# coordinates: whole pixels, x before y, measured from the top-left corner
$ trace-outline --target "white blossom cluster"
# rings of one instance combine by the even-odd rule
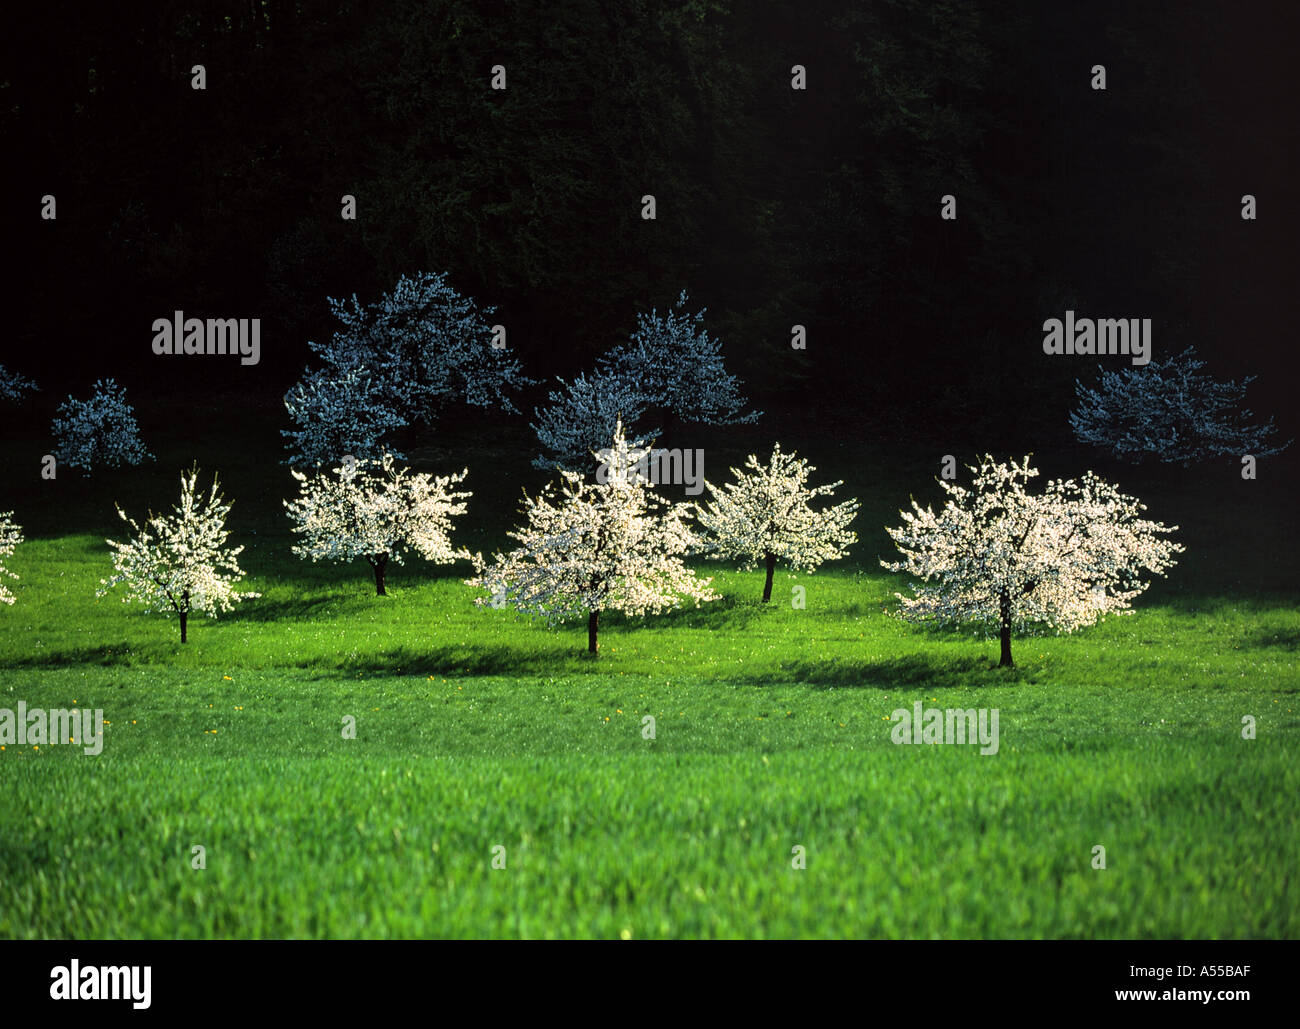
[[[533,462],[534,467],[547,469],[558,468],[573,470],[580,469],[589,462],[595,449],[614,436],[617,425],[633,425],[644,415],[647,405],[646,395],[638,385],[619,373],[598,370],[589,377],[581,375],[561,390],[549,393],[550,407],[536,412],[537,421],[531,426],[548,455],[539,455]],[[643,434],[652,437],[658,434],[655,430]]]
[[[815,498],[832,495],[842,481],[809,489],[808,478],[815,468],[793,453],[785,454],[777,443],[766,465],[751,453],[743,470],[731,468],[735,481],[724,484],[721,489],[707,482],[712,499],[699,511],[698,520],[707,537],[706,548],[711,557],[740,559],[744,568],[752,568],[760,562],[783,562],[798,570],[812,572],[824,562],[844,557],[848,547],[857,541],[856,533],[847,528],[859,509],[858,500],[852,499],[818,510],[811,505]],[[770,595],[770,577],[766,592]]]
[[[1077,405],[1069,419],[1078,441],[1105,448],[1118,457],[1136,462],[1146,458],[1185,464],[1221,455],[1264,457],[1278,453],[1293,441],[1276,445],[1274,421],[1251,425],[1252,411],[1245,407],[1245,391],[1254,376],[1238,381],[1218,381],[1201,371],[1205,363],[1195,358],[1194,347],[1168,360],[1115,372],[1103,370],[1095,390],[1076,382]]]
[[[639,476],[611,476],[608,482],[592,484],[577,473],[563,471],[558,495],[552,483],[537,498],[525,497],[526,526],[509,534],[521,545],[508,554],[497,553],[489,566],[481,554],[474,555],[476,577],[466,583],[486,590],[491,596],[476,598],[477,605],[509,606],[556,622],[612,610],[636,617],[680,607],[684,597],[698,604],[719,598],[710,588],[711,578],[700,578],[682,562],[683,556],[698,549],[699,542],[688,526],[692,505],[672,505],[654,494],[654,484]],[[613,436],[611,464],[623,468],[634,467],[646,454],[641,440],[629,443],[619,422]]]
[[[616,372],[625,379],[640,385],[649,405],[672,411],[684,421],[707,424],[747,424],[756,422],[762,412],[742,413],[747,401],[739,392],[739,379],[726,371],[719,340],[709,335],[702,325],[705,308],[692,315],[686,312],[687,294],[683,289],[673,308],[661,315],[654,309],[649,315],[637,314],[637,327],[627,342],[616,345],[597,362],[600,370]]]
[[[1021,629],[1040,622],[1065,633],[1094,623],[1109,613],[1129,613],[1129,602],[1148,587],[1141,573],[1162,574],[1185,547],[1161,537],[1178,530],[1140,517],[1146,507],[1088,471],[1080,480],[1048,480],[1044,493],[1032,496],[1025,486],[1040,473],[1028,461],[1001,464],[986,454],[974,471],[973,489],[940,480],[949,500],[938,514],[913,500],[913,512],[901,512],[903,526],[886,529],[905,560],[880,563],[891,572],[905,572],[922,580],[912,586],[915,597],[899,595],[901,616],[910,621],[977,622]]]
[[[26,392],[40,389],[35,382],[15,372],[11,372],[0,364],[0,401],[16,402],[22,399],[22,395]]]
[[[57,444],[52,452],[60,465],[89,471],[96,466],[117,467],[124,464],[135,465],[154,457],[144,447],[139,437],[134,410],[126,400],[125,389],[111,378],[95,382],[91,398],[82,402],[69,395],[58,407],[51,429]]]
[[[532,426],[545,452],[534,460],[534,467],[577,470],[585,466],[591,453],[605,444],[617,419],[631,429],[648,409],[672,414],[686,422],[710,424],[753,423],[762,412],[741,413],[747,401],[739,394],[740,381],[726,371],[719,341],[709,335],[702,325],[704,309],[692,315],[684,311],[688,297],[683,290],[673,309],[662,315],[655,311],[637,316],[637,327],[627,342],[615,346],[598,361],[595,374],[584,376],[549,396],[550,406],[535,411],[536,420]],[[659,432],[637,427],[638,435],[654,438]]]
[[[244,547],[227,548],[225,522],[231,507],[219,494],[216,476],[206,498],[196,493],[197,469],[181,476],[181,498],[171,515],[151,515],[142,529],[119,506],[118,513],[136,535],[125,543],[107,540],[114,553],[115,575],[102,581],[96,596],[102,596],[118,584],[125,584],[127,591],[122,603],[141,602],[147,612],[180,615],[184,643],[186,616],[195,611],[215,618],[242,600],[261,595],[254,592],[237,592],[234,586],[244,575],[236,560]]]
[[[17,546],[24,541],[20,526],[12,520],[13,511],[0,513],[0,559],[12,556]],[[13,605],[16,598],[4,582],[4,578],[19,579],[18,575],[0,563],[0,603]]]
[[[285,398],[297,429],[285,434],[296,449],[291,464],[335,464],[347,453],[375,460],[390,431],[407,423],[431,422],[446,403],[456,398],[475,406],[495,406],[514,413],[508,392],[531,382],[522,373],[520,363],[503,349],[494,349],[487,315],[446,283],[446,273],[404,276],[377,302],[363,306],[354,295],[347,301],[329,298],[330,309],[341,324],[329,342],[308,344],[324,364]],[[364,444],[355,450],[333,451],[322,449],[341,437],[352,437]],[[310,423],[317,418],[325,419],[326,426],[316,431]]]
[[[300,484],[300,496],[284,504],[302,541],[293,548],[293,553],[303,559],[341,561],[365,558],[375,570],[377,593],[384,593],[384,568],[389,560],[401,565],[405,553],[412,552],[429,561],[446,564],[470,555],[453,547],[449,537],[453,517],[463,514],[471,494],[450,489],[467,477],[467,469],[456,475],[437,477],[396,467],[392,455],[386,454],[378,461],[350,461],[328,473],[322,472],[309,476],[295,470],[290,472]]]

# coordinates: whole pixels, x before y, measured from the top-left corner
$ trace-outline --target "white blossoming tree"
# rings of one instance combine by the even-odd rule
[[[87,474],[95,467],[118,467],[122,465],[139,465],[142,461],[153,458],[140,441],[133,407],[127,402],[125,389],[110,378],[95,382],[91,397],[83,402],[69,396],[58,407],[51,429],[56,441],[53,453],[60,465],[83,469]]]
[[[331,311],[341,324],[328,343],[308,343],[324,364],[285,400],[298,425],[297,433],[286,433],[292,443],[300,441],[312,418],[324,414],[329,420],[328,436],[354,436],[368,441],[376,429],[380,446],[388,444],[387,433],[397,426],[378,417],[375,408],[381,408],[404,424],[430,423],[452,400],[515,412],[509,393],[529,383],[518,361],[504,349],[494,349],[488,310],[483,312],[449,285],[446,274],[403,275],[392,290],[375,303],[362,305],[355,295],[347,301],[328,298]],[[368,459],[378,458],[374,445],[366,445],[356,455],[353,451],[296,453],[291,464],[334,463],[347,453]],[[346,425],[350,415],[361,423],[354,428]]]
[[[302,541],[292,549],[301,559],[345,561],[364,558],[373,570],[377,595],[386,595],[386,571],[390,561],[401,565],[405,553],[411,552],[429,561],[446,564],[469,556],[467,551],[454,549],[449,538],[452,518],[464,513],[470,492],[455,492],[450,488],[466,479],[467,469],[456,475],[439,477],[395,467],[392,455],[385,455],[378,461],[349,461],[331,472],[309,476],[297,471],[290,472],[300,484],[300,496],[284,503]]]
[[[17,373],[11,372],[0,364],[0,401],[17,402],[22,399],[24,393],[40,389],[35,382]]]
[[[386,452],[399,459],[404,455],[390,449],[387,439],[408,424],[406,419],[383,400],[373,379],[367,371],[330,372],[318,369],[305,375],[285,396],[285,404],[296,429],[281,432],[288,439],[291,452],[289,464],[313,467],[332,467],[350,456],[355,460],[381,460]]]
[[[1238,381],[1218,381],[1203,372],[1204,362],[1196,359],[1194,347],[1164,361],[1117,371],[1102,370],[1096,389],[1076,382],[1076,407],[1069,419],[1078,441],[1104,448],[1120,458],[1136,463],[1146,459],[1184,464],[1223,455],[1264,457],[1278,453],[1293,441],[1277,444],[1274,420],[1252,425],[1253,412],[1245,406],[1245,393],[1254,376]]]
[[[172,515],[150,515],[142,529],[119,506],[118,514],[136,534],[127,542],[106,541],[114,552],[115,575],[102,581],[96,596],[103,596],[120,583],[128,590],[122,601],[143,603],[147,612],[179,615],[181,642],[186,644],[188,616],[195,611],[216,619],[218,613],[231,610],[236,603],[261,594],[234,589],[244,575],[236,560],[244,547],[227,548],[225,522],[231,507],[219,494],[216,476],[206,498],[196,492],[197,469],[181,476],[181,498]]]
[[[627,342],[617,345],[598,361],[600,371],[616,373],[622,381],[638,384],[649,407],[657,407],[686,422],[715,425],[754,423],[762,412],[743,412],[747,402],[740,392],[740,380],[726,370],[719,340],[710,336],[703,326],[704,308],[692,315],[686,312],[687,294],[683,289],[673,308],[664,313],[637,314],[637,327]]]
[[[852,499],[818,510],[811,505],[816,498],[831,495],[843,482],[808,488],[809,474],[816,469],[805,460],[782,452],[778,442],[766,466],[754,454],[748,457],[744,471],[731,468],[735,480],[720,488],[706,482],[712,499],[699,512],[698,520],[706,535],[706,551],[711,557],[739,559],[747,570],[762,563],[767,571],[762,601],[770,602],[775,567],[778,561],[811,573],[824,562],[844,558],[848,547],[858,540],[855,533],[847,528],[859,509],[858,500]]]
[[[998,628],[1001,646],[1000,667],[1012,667],[1011,633],[1041,623],[1066,633],[1094,623],[1109,613],[1131,614],[1130,601],[1150,586],[1141,573],[1163,574],[1185,548],[1163,537],[1177,530],[1140,517],[1146,506],[1087,471],[1080,480],[1049,480],[1043,493],[1032,496],[1025,487],[1039,473],[1028,462],[1002,464],[985,454],[973,471],[973,489],[940,480],[949,500],[941,511],[921,507],[914,499],[912,512],[902,512],[903,526],[886,529],[905,560],[881,563],[886,569],[918,577],[912,598],[899,594],[901,618],[916,622],[981,623]]]
[[[641,388],[618,373],[603,370],[589,377],[581,375],[562,390],[549,393],[550,406],[535,412],[537,420],[532,426],[546,452],[533,461],[534,467],[547,469],[558,468],[579,472],[589,465],[594,452],[612,438],[618,425],[633,426],[643,416],[648,402]],[[652,431],[642,435],[653,436],[658,432]]]
[[[21,531],[21,527],[12,520],[13,511],[0,514],[0,559],[12,556],[17,546],[24,541]],[[3,580],[7,578],[18,579],[17,575],[0,563],[0,603],[13,605],[16,599]]]
[[[611,473],[605,483],[591,483],[578,473],[563,471],[558,495],[552,483],[536,498],[525,497],[526,526],[509,534],[521,544],[508,554],[496,554],[490,566],[480,553],[474,556],[476,577],[466,583],[486,590],[491,596],[475,598],[478,605],[510,606],[557,624],[587,615],[589,654],[597,655],[600,613],[613,610],[637,617],[680,607],[685,599],[696,605],[719,598],[710,589],[711,578],[700,579],[682,560],[699,545],[688,525],[691,505],[672,505],[653,493],[654,485],[634,471],[646,453],[642,441],[627,442],[622,425],[617,423],[610,452]]]

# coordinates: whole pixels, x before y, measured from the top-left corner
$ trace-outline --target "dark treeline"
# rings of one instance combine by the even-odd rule
[[[6,157],[5,227],[11,318],[0,360],[65,392],[101,374],[178,389],[221,382],[281,393],[308,360],[306,341],[331,332],[326,295],[374,298],[404,272],[449,270],[455,287],[496,311],[532,376],[571,375],[632,328],[636,311],[666,306],[684,286],[762,406],[839,403],[964,426],[991,416],[1021,432],[1046,427],[1063,438],[1072,380],[1092,367],[1041,355],[1041,320],[1064,312],[1155,319],[1157,356],[1193,343],[1228,375],[1285,368],[1296,226],[1285,195],[1295,151],[1294,79],[1287,69],[1297,18],[1271,5],[1249,13],[1210,3],[1179,5],[1176,21],[1121,0],[1065,6],[1004,0],[748,3],[737,0],[620,0],[279,3],[91,4],[55,2],[14,6],[6,16],[0,114]],[[150,322],[179,308],[194,316],[262,318],[262,365],[163,369],[149,350]],[[1260,222],[1239,219],[1240,194],[1260,195]],[[789,349],[791,324],[807,325],[808,351]],[[39,220],[40,196],[57,196],[57,222]],[[939,219],[941,195],[957,196],[957,221]],[[1093,64],[1107,66],[1107,91],[1089,88]],[[357,221],[340,219],[342,195],[356,196]],[[642,195],[657,198],[657,221],[641,220]],[[506,67],[507,90],[488,87],[493,65]],[[807,67],[807,90],[791,89],[793,64]],[[191,89],[192,65],[205,65],[206,90]]]

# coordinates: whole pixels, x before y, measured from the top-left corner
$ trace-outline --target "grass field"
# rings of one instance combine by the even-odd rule
[[[919,631],[883,614],[904,583],[877,565],[892,554],[883,530],[912,496],[935,501],[939,450],[778,423],[716,434],[703,443],[710,478],[779,437],[862,500],[855,553],[811,577],[778,572],[772,605],[759,604],[763,574],[715,566],[720,603],[634,623],[606,616],[599,660],[585,657],[585,626],[555,632],[506,612],[474,608],[467,566],[390,568],[388,597],[376,598],[366,566],[313,565],[294,559],[281,503],[293,484],[280,462],[280,412],[232,402],[223,419],[175,405],[141,421],[158,463],[118,473],[40,480],[41,427],[10,426],[2,452],[0,510],[13,508],[28,540],[11,559],[17,605],[0,611],[0,707],[103,708],[103,755],[63,746],[8,746],[0,755],[0,937],[1296,937],[1300,857],[1299,564],[1289,541],[1296,513],[1291,467],[1262,461],[1260,481],[1243,483],[1231,461],[1189,470],[1114,468],[1076,451],[1037,454],[1046,476],[1095,468],[1147,502],[1151,518],[1181,526],[1182,562],[1137,602],[1137,613],[1072,635],[1016,639],[1017,669],[997,670],[997,643],[962,631]],[[197,459],[205,477],[220,471],[250,586],[265,595],[217,621],[195,618],[182,648],[176,623],[93,593],[112,566],[104,537],[122,538],[114,501],[136,516],[174,503],[181,470]],[[538,484],[524,425],[460,424],[418,455],[440,474],[469,465],[472,498],[460,538],[474,550],[504,546],[521,486]],[[893,745],[890,712],[920,700],[928,706],[999,709],[1001,748]],[[790,607],[794,584],[807,587],[807,610]],[[1242,716],[1257,718],[1257,739],[1242,739]],[[357,739],[341,738],[343,717],[356,718]],[[205,847],[206,869],[191,868],[193,846]],[[642,738],[644,715],[655,716],[655,739]],[[1096,845],[1105,846],[1106,869],[1092,867]]]

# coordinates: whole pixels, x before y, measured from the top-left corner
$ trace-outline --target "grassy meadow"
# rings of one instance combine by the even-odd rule
[[[761,604],[762,572],[702,562],[724,600],[639,622],[603,616],[600,658],[587,658],[585,624],[560,630],[472,603],[468,566],[390,565],[387,597],[376,597],[368,568],[298,561],[282,504],[294,485],[281,461],[281,410],[234,397],[210,409],[136,396],[144,438],[159,460],[137,469],[40,479],[46,417],[5,424],[0,510],[13,509],[27,539],[10,561],[17,604],[0,610],[0,707],[102,708],[106,743],[97,758],[69,746],[7,746],[0,754],[0,938],[339,937],[905,937],[1184,938],[1295,937],[1300,929],[1300,760],[1300,599],[1291,465],[1263,460],[1258,482],[1243,482],[1231,461],[1187,469],[1114,467],[1081,450],[1037,453],[1044,478],[1094,468],[1148,504],[1150,518],[1180,526],[1181,562],[1136,602],[1136,613],[1074,634],[1016,638],[1014,669],[996,669],[997,643],[969,630],[919,630],[886,615],[906,583],[878,566],[895,555],[883,530],[912,496],[937,503],[940,446],[906,445],[846,426],[774,421],[701,435],[710,479],[779,439],[862,502],[853,555],[808,577],[779,568],[771,605]],[[123,538],[115,502],[136,518],[175,503],[181,471],[197,460],[203,484],[219,471],[249,587],[263,594],[216,621],[193,616],[185,647],[175,622],[94,592],[112,568],[105,537]],[[525,419],[444,424],[410,463],[441,474],[469,466],[470,509],[453,538],[484,552],[506,546],[521,488],[541,484]],[[919,700],[928,706],[999,709],[1001,747],[893,745],[890,714]],[[792,586],[806,587],[806,610],[791,607]],[[1242,739],[1244,715],[1257,719],[1257,739]],[[356,739],[342,738],[344,717],[355,718]]]

